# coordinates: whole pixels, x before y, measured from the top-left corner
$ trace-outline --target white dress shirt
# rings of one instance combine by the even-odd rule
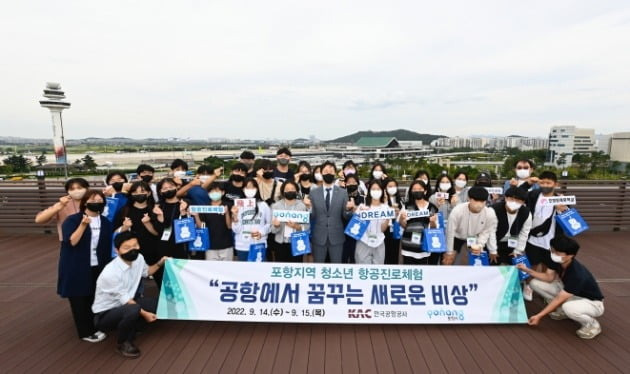
[[[141,253],[138,258],[129,265],[118,256],[106,265],[98,278],[96,285],[95,299],[92,308],[93,313],[98,313],[122,306],[134,297],[142,277],[148,277],[148,270],[149,268]]]

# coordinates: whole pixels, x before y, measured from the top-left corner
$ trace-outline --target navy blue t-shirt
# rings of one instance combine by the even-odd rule
[[[190,202],[191,205],[210,205],[210,199],[208,193],[205,189],[200,186],[192,186],[187,192],[186,197]]]
[[[559,263],[552,262],[549,267],[558,273],[564,285],[564,290],[569,293],[576,296],[593,300],[603,300],[603,295],[595,279],[588,269],[585,267],[574,258],[569,266],[564,270]]]

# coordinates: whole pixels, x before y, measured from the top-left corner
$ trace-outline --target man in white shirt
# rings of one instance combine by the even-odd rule
[[[140,356],[140,352],[133,342],[137,328],[148,322],[153,322],[158,318],[155,314],[157,307],[157,302],[154,298],[136,297],[136,293],[142,277],[147,277],[157,271],[166,261],[167,257],[163,257],[154,265],[148,266],[140,252],[139,242],[135,233],[128,231],[115,236],[114,243],[118,256],[107,264],[97,279],[95,297],[92,307],[95,325],[102,330],[111,330],[118,329],[118,344],[117,351],[126,358],[136,358]]]
[[[486,206],[486,202],[488,198],[488,192],[484,187],[478,186],[474,186],[468,190],[469,202],[457,205],[450,213],[447,228],[447,251],[444,255],[442,261],[444,265],[461,264],[464,253],[461,248],[465,245],[470,252],[474,254],[480,254],[487,245],[492,259],[496,259],[496,248],[493,248],[490,239],[491,235],[495,235],[497,224],[497,218],[495,212],[492,208]]]

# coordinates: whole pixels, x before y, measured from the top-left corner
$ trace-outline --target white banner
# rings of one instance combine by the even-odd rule
[[[189,208],[190,213],[212,214],[224,214],[225,212],[225,207],[221,205],[214,206],[212,205],[191,205]]]
[[[526,323],[527,319],[518,276],[518,270],[513,266],[472,267],[464,266],[432,266],[309,264],[228,262],[170,259],[166,262],[157,315],[161,319],[298,323],[362,323],[395,324],[510,323]]]
[[[356,213],[360,219],[365,221],[368,220],[394,219],[396,218],[395,209],[390,208],[385,209],[376,209],[358,210]]]
[[[310,213],[307,211],[280,210],[273,210],[272,212],[273,218],[277,219],[281,222],[293,222],[297,223],[306,224],[310,222]]]
[[[541,201],[541,205],[546,206],[569,205],[576,205],[576,197],[574,196],[559,196],[547,197],[541,196],[540,201]]]

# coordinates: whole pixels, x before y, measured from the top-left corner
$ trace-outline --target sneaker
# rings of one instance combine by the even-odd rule
[[[567,316],[561,308],[561,306],[554,311],[550,313],[549,312],[549,317],[554,320],[563,320],[568,318]]]
[[[121,344],[118,344],[116,351],[126,358],[136,358],[140,356],[140,351],[133,343],[126,341]]]
[[[599,323],[595,320],[590,324],[586,325],[577,330],[576,333],[580,338],[585,339],[592,339],[601,333],[601,327]]]
[[[533,291],[529,284],[525,284],[523,288],[523,296],[524,300],[528,301],[532,301],[533,299]]]
[[[99,331],[89,336],[83,337],[82,340],[92,343],[97,343],[102,341],[107,337],[106,334],[103,333]],[[100,336],[99,334],[100,332]]]

